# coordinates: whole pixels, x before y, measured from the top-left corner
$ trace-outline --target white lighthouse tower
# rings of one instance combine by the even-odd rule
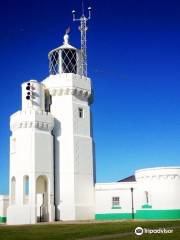
[[[79,50],[69,44],[69,29],[64,36],[64,41],[63,45],[51,51],[48,56],[49,58],[49,64],[50,76],[46,79],[43,82],[51,99],[49,109],[54,118],[55,123],[53,132],[54,136],[54,146],[55,192],[55,198],[56,220],[74,220],[93,219],[95,212],[94,189],[95,179],[94,154],[91,123],[91,117],[90,106],[92,98],[91,80],[87,76],[86,38],[86,32],[87,30],[86,23],[90,18],[90,14],[91,8],[88,8],[89,12],[88,18],[86,18],[83,11],[82,17],[79,19],[81,23],[80,27],[81,35],[81,49]],[[75,11],[73,11],[73,20],[77,20],[75,18]]]
[[[64,37],[64,44],[49,53],[50,69],[50,76],[46,79],[43,82],[51,97],[50,111],[54,117],[55,123],[53,132],[54,136],[55,162],[55,193],[56,219],[61,220],[71,220],[94,219],[94,180],[93,151],[93,143],[91,127],[91,118],[90,107],[92,91],[91,88],[91,80],[82,74],[82,52],[69,44],[69,37],[67,32]]]

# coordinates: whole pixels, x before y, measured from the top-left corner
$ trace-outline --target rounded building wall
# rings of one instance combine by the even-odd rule
[[[158,168],[151,168],[139,170],[138,169],[135,173],[137,184],[138,197],[137,212],[137,217],[140,213],[139,218],[146,218],[148,213],[148,218],[156,218],[156,213],[158,218],[180,218],[180,193],[179,189],[180,183],[180,167],[160,167]]]

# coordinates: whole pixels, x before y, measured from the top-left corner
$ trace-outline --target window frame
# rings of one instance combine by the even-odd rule
[[[115,207],[119,207],[120,205],[120,197],[118,196],[113,196],[112,199],[112,206]]]
[[[79,118],[84,118],[84,109],[81,107],[79,107],[78,110],[78,114]]]

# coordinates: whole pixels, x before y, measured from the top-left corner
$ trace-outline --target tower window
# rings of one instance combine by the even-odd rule
[[[79,108],[78,110],[79,114],[79,118],[83,118],[84,117],[84,113],[83,108]]]
[[[24,204],[28,204],[29,200],[29,175],[28,177],[27,175],[23,177],[24,192],[23,193],[23,202]]]

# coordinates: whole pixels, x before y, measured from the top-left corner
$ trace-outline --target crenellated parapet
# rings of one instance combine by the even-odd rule
[[[54,126],[54,120],[53,116],[49,113],[44,111],[40,111],[28,110],[26,111],[19,111],[11,115],[10,122],[10,127],[11,131],[14,131],[20,128],[36,128],[42,130],[48,131],[52,131],[52,130]]]
[[[79,75],[71,73],[67,74],[69,75],[65,74],[50,76],[42,82],[45,86],[47,90],[48,89],[51,96],[55,96],[72,95],[78,97],[83,97],[88,99],[90,98],[92,94],[91,87],[91,82],[89,78],[83,77]]]
[[[136,177],[136,181],[138,182],[142,182],[162,180],[180,180],[180,168],[178,167],[159,167],[155,168],[149,168],[136,171],[135,175]]]
[[[80,88],[71,88],[65,87],[63,88],[50,88],[49,91],[51,95],[52,96],[56,96],[69,95],[73,95],[79,97],[85,97],[89,98],[91,96],[91,92]]]

